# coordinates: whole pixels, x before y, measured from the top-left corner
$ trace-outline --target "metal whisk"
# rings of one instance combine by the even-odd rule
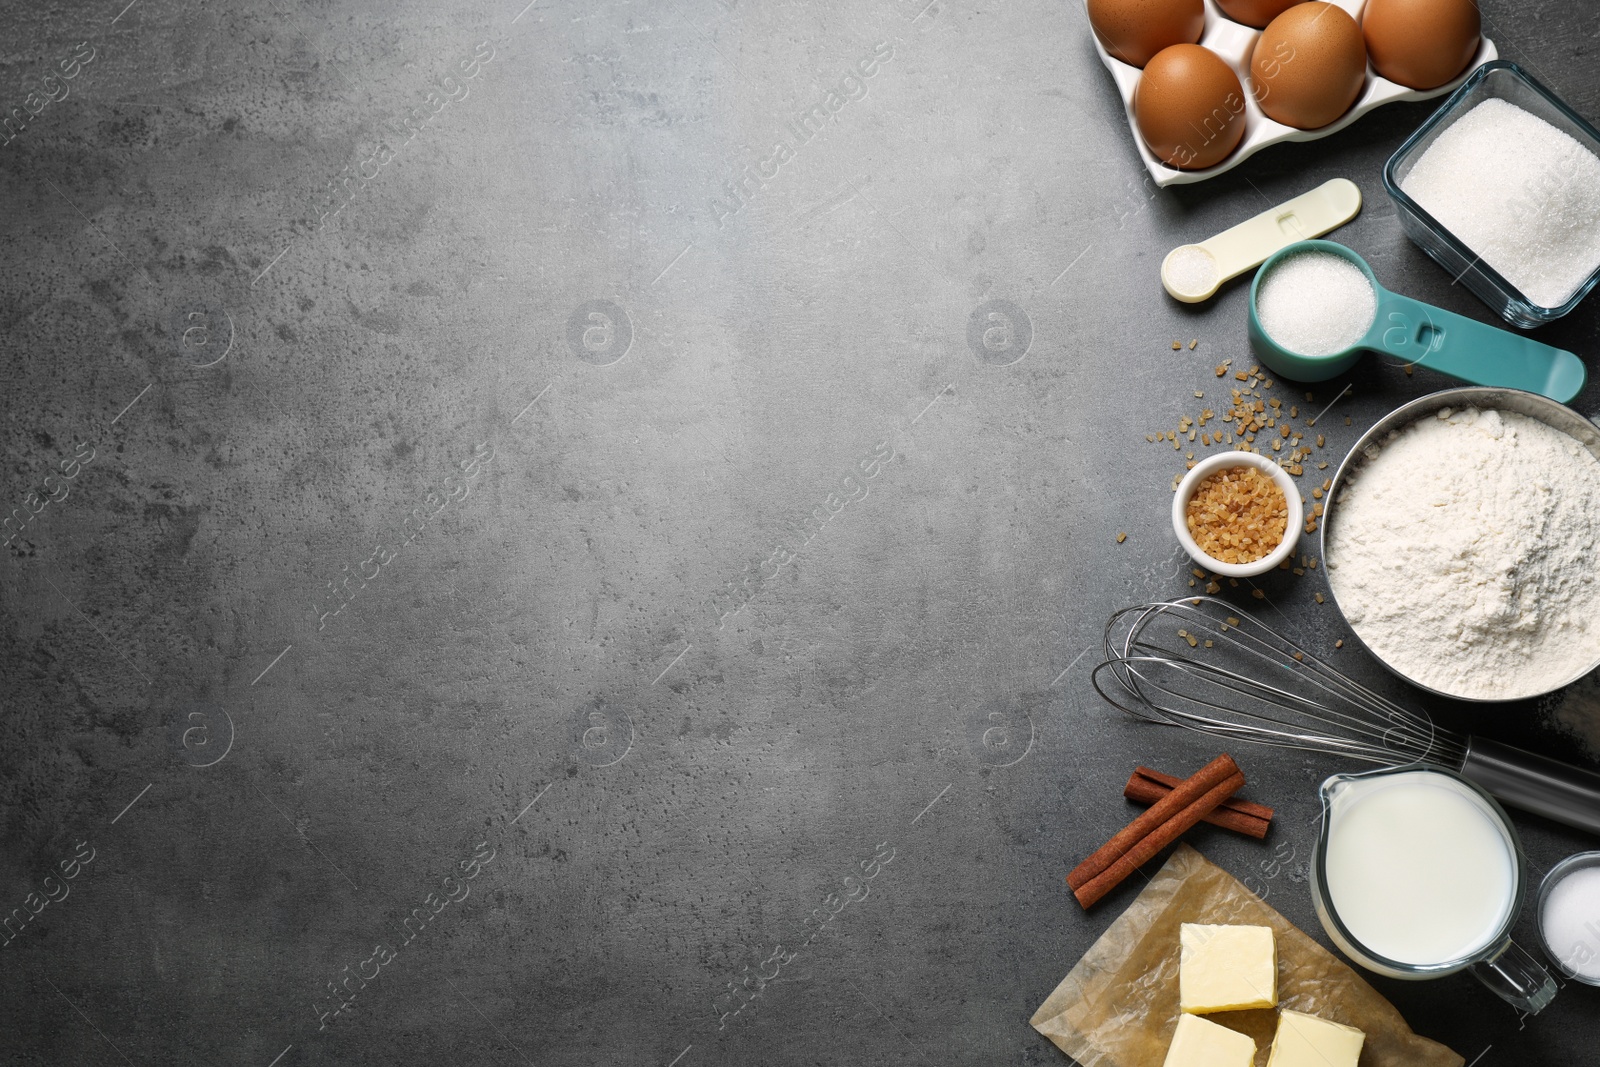
[[[1202,596],[1125,608],[1111,616],[1105,631],[1105,660],[1092,671],[1094,688],[1112,705],[1145,721],[1191,729],[1228,739],[1329,754],[1387,766],[1418,762],[1457,770],[1506,803],[1600,834],[1600,775],[1506,745],[1436,727],[1425,712],[1406,708],[1339,672],[1270,627],[1225,601]]]

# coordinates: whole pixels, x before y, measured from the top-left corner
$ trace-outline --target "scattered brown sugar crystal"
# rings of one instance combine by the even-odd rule
[[[1272,477],[1253,466],[1240,465],[1219,470],[1203,480],[1185,507],[1187,527],[1198,547],[1210,557],[1224,563],[1240,564],[1254,562],[1271,553],[1282,541],[1286,531],[1288,508],[1285,495]]]
[[[1172,350],[1176,351],[1181,349],[1181,342],[1177,341],[1173,341],[1171,346]]]
[[[1116,537],[1116,542],[1120,544],[1125,542],[1127,538],[1127,534],[1124,532],[1119,532]]]

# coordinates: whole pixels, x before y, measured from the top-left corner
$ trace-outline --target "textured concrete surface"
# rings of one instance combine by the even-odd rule
[[[1380,186],[1381,162],[1432,108],[1397,104],[1324,141],[1269,149],[1219,181],[1159,192],[1144,182],[1115,93],[1073,0],[874,0],[868,3],[245,4],[112,0],[111,4],[5,5],[0,103],[32,114],[0,149],[4,495],[14,526],[0,572],[0,910],[22,909],[0,955],[0,1059],[6,1064],[591,1064],[1064,1062],[1025,1019],[1137,889],[1083,915],[1061,884],[1065,870],[1130,816],[1119,786],[1137,762],[1187,773],[1217,750],[1208,740],[1122,722],[1089,688],[1103,620],[1117,606],[1188,591],[1165,516],[1179,455],[1142,436],[1194,409],[1219,360],[1245,356],[1242,285],[1199,309],[1176,306],[1156,286],[1161,255],[1338,174],[1361,185],[1367,208],[1341,234],[1391,287],[1483,319],[1487,312],[1405,241]],[[1525,1021],[1465,977],[1425,984],[1378,983],[1417,1027],[1483,1064],[1582,1061],[1596,1043],[1597,991],[1568,987],[1544,1015]],[[1347,765],[1321,756],[1245,749],[1252,794],[1284,813],[1266,846],[1201,829],[1190,840],[1319,937],[1305,882],[1316,782]],[[1491,35],[1585,115],[1600,116],[1590,18],[1576,6],[1488,4]],[[1368,363],[1326,421],[1332,460],[1382,411],[1445,382]],[[1287,626],[1322,648],[1342,633],[1317,574],[1265,582]],[[1470,714],[1435,705],[1440,717],[1556,751],[1530,706]],[[1595,842],[1530,818],[1518,820],[1535,866]],[[1540,335],[1586,355],[1596,349],[1593,306]]]

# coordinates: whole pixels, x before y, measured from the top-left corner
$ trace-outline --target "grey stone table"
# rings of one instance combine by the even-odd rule
[[[1188,591],[1165,515],[1180,456],[1143,438],[1193,409],[1221,359],[1246,359],[1241,284],[1199,309],[1175,306],[1156,285],[1162,254],[1338,174],[1358,182],[1367,207],[1341,234],[1389,286],[1484,319],[1488,313],[1405,240],[1380,186],[1380,165],[1432,105],[1392,105],[1325,141],[1271,148],[1217,181],[1159,192],[1147,181],[1075,0],[399,4],[111,2],[6,6],[0,102],[14,120],[0,149],[6,558],[0,566],[0,894],[0,1063],[32,1064],[594,1064],[1066,1062],[1025,1020],[1137,888],[1084,915],[1061,883],[1067,869],[1131,815],[1119,788],[1135,763],[1192,771],[1215,743],[1118,719],[1088,684],[1105,617],[1118,606]],[[1577,986],[1525,1020],[1464,977],[1427,984],[1378,983],[1416,1026],[1481,1065],[1582,1062],[1600,1035],[1600,994]],[[1317,781],[1346,764],[1259,748],[1235,753],[1282,820],[1265,846],[1202,828],[1190,840],[1319,937],[1305,882]],[[1487,3],[1491,37],[1580,110],[1600,116],[1590,17],[1575,5]],[[1370,363],[1325,421],[1335,461],[1366,423],[1444,380]],[[1343,634],[1317,573],[1265,584],[1286,623],[1319,648]],[[1522,707],[1451,718],[1551,751],[1565,744]],[[1536,866],[1595,842],[1532,818],[1518,820]],[[1597,350],[1593,306],[1541,335],[1586,355]]]

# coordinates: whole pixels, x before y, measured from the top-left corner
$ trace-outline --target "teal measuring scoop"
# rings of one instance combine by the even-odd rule
[[[1352,250],[1334,241],[1312,240],[1293,243],[1266,259],[1251,284],[1248,330],[1253,351],[1261,363],[1283,377],[1308,382],[1328,380],[1351,368],[1364,352],[1386,353],[1407,363],[1423,366],[1477,385],[1521,389],[1565,403],[1577,396],[1586,382],[1586,367],[1574,354],[1389,291],[1380,286],[1368,264]],[[1374,289],[1377,313],[1367,332],[1349,348],[1328,355],[1310,356],[1291,351],[1274,342],[1264,329],[1257,313],[1258,292],[1263,279],[1286,257],[1309,251],[1332,253],[1358,266]]]

